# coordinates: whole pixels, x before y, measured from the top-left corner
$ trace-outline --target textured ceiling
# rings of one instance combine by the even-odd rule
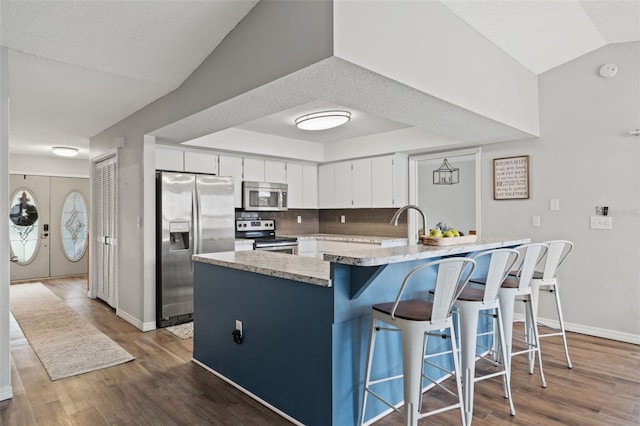
[[[9,47],[9,72],[11,107],[10,152],[49,155],[51,145],[80,146],[82,156],[88,156],[88,138],[96,134],[178,87],[200,64],[258,1],[222,1],[0,1],[0,44]]]
[[[11,106],[10,152],[49,155],[51,145],[68,145],[80,147],[83,156],[87,158],[89,138],[178,87],[251,9],[258,0],[172,1],[34,1],[0,0],[0,44],[9,48],[9,71]],[[640,39],[640,0],[573,1],[569,0],[507,1],[481,0],[474,1],[444,0],[444,4],[454,13],[525,66],[536,73],[543,72],[606,44]],[[279,134],[274,114],[297,114],[300,105],[319,102],[328,107],[333,103],[355,107],[362,103],[365,110],[353,109],[369,120],[361,129],[365,134],[402,127],[391,115],[381,122],[373,123],[383,110],[373,100],[352,102],[336,95],[334,99],[301,97],[294,103],[293,95],[276,110],[254,111],[251,116],[227,117],[226,122],[251,131]],[[196,134],[202,129],[189,128],[197,118],[176,124],[172,130],[182,129],[181,135]],[[335,132],[330,138],[350,137]]]

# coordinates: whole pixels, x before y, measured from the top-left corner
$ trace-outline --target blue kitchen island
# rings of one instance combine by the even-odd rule
[[[234,385],[295,423],[324,426],[328,425],[345,426],[357,424],[360,415],[368,336],[371,318],[371,305],[394,300],[403,279],[414,266],[442,257],[464,255],[473,252],[528,243],[529,239],[492,238],[479,240],[475,243],[442,247],[418,245],[353,251],[325,255],[324,260],[264,251],[247,251],[194,255],[194,362]],[[376,352],[371,377],[401,374],[402,369],[400,333],[385,333],[379,337],[379,347],[385,349]],[[431,287],[434,271],[425,270],[423,279],[407,293],[407,298],[425,295]],[[401,379],[379,389],[382,395],[400,404],[403,393]],[[367,408],[366,419],[374,418],[387,412],[389,408],[371,397]],[[439,352],[448,340],[432,338],[429,342],[428,352]],[[237,344],[233,334],[237,321],[242,322],[242,341]],[[443,374],[433,370],[430,375],[437,377]],[[481,275],[483,268],[481,264],[476,273]]]

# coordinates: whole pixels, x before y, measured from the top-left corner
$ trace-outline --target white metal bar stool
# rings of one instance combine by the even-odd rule
[[[552,240],[544,243],[548,246],[548,250],[542,264],[541,272],[537,271],[534,273],[531,284],[532,288],[532,299],[535,307],[538,308],[539,290],[547,291],[554,294],[555,305],[559,323],[559,328],[554,327],[547,324],[539,323],[546,328],[554,330],[555,332],[539,334],[539,338],[554,336],[562,336],[562,339],[568,368],[572,368],[572,364],[569,355],[563,316],[558,286],[558,280],[557,271],[572,250],[574,246],[572,242],[565,240]]]
[[[510,275],[503,281],[499,294],[500,307],[503,315],[505,338],[508,353],[511,357],[525,353],[529,355],[529,374],[533,374],[534,366],[533,354],[537,353],[542,387],[546,387],[546,381],[544,376],[537,324],[537,319],[535,303],[532,299],[531,283],[534,272],[547,252],[548,246],[542,243],[532,243],[519,246],[517,249],[520,253],[521,262],[515,275]],[[521,300],[525,302],[525,337],[522,341],[525,346],[525,350],[513,351],[513,319],[515,300]],[[511,362],[509,361],[508,366],[511,370]]]
[[[474,388],[476,382],[498,376],[502,376],[505,396],[508,400],[511,415],[515,415],[515,410],[511,396],[510,380],[508,364],[509,360],[505,338],[504,327],[499,300],[501,285],[511,270],[519,256],[519,252],[513,249],[497,249],[482,252],[469,256],[477,262],[484,257],[489,257],[488,269],[484,280],[484,286],[477,288],[470,286],[465,287],[458,297],[453,306],[458,309],[460,323],[459,328],[461,360],[463,381],[465,417],[465,424],[470,425],[472,421],[473,410]],[[477,331],[479,315],[488,313],[497,320],[494,336],[499,339],[499,344],[493,346],[499,351],[499,359],[507,361],[498,364],[502,367],[500,371],[476,377],[475,373],[477,342],[478,335]],[[494,361],[489,361],[495,365]]]
[[[511,274],[502,282],[499,294],[500,309],[503,318],[504,336],[506,351],[510,358],[506,362],[510,374],[511,368],[511,357],[525,353],[529,355],[528,373],[533,374],[534,366],[534,356],[537,352],[539,362],[542,387],[546,386],[542,365],[542,361],[537,327],[531,325],[536,323],[536,310],[531,295],[531,281],[536,268],[540,263],[547,251],[547,245],[542,243],[533,243],[519,246],[515,249],[520,253],[517,271]],[[525,345],[525,350],[513,352],[513,320],[515,303],[517,299],[525,302],[525,335],[522,341]],[[486,280],[472,278],[469,283],[484,285]]]
[[[404,279],[394,302],[377,304],[372,306],[372,317],[360,425],[364,424],[368,394],[372,395],[394,410],[399,411],[394,405],[372,390],[372,386],[395,379],[403,378],[404,417],[405,425],[417,425],[418,419],[445,411],[458,408],[464,424],[460,369],[457,355],[457,348],[451,311],[453,303],[468,281],[475,268],[475,261],[469,258],[458,257],[441,259],[420,265],[411,270]],[[422,393],[422,383],[426,341],[430,332],[448,330],[456,383],[458,402],[454,404],[424,413],[420,413],[420,405]],[[403,375],[372,380],[370,376],[375,346],[376,334],[380,331],[392,331],[401,332]],[[427,268],[437,268],[436,272],[433,302],[423,299],[401,300],[408,284],[416,274]],[[378,321],[393,326],[388,328],[377,326]],[[437,337],[447,337],[438,332]]]

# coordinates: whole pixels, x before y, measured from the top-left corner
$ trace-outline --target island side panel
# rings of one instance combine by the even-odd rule
[[[332,407],[331,371],[333,307],[332,289],[320,286],[203,263],[195,262],[194,287],[194,359],[198,361],[299,421],[307,425],[331,425]],[[240,344],[234,343],[232,333],[237,319],[243,322],[244,341]]]

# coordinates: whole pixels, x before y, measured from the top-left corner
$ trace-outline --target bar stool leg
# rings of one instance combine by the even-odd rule
[[[496,307],[497,315],[497,333],[499,337],[500,356],[502,359],[502,367],[505,372],[503,379],[503,386],[505,398],[509,400],[510,414],[514,417],[516,414],[512,398],[510,383],[510,373],[511,369],[510,366],[511,359],[508,352],[506,350],[506,345],[504,333],[500,330],[504,330],[504,323],[502,317],[501,309]]]
[[[459,307],[460,329],[459,327],[460,342],[461,364],[462,375],[465,417],[465,425],[469,426],[472,422],[475,379],[476,343],[477,336],[478,314],[477,310],[464,304]]]
[[[376,332],[375,328],[376,324],[376,319],[372,317],[368,347],[368,352],[366,368],[363,398],[360,420],[359,425],[363,425],[365,420],[365,412],[368,394],[367,390],[370,385],[370,379],[374,350],[375,346]]]
[[[543,389],[547,387],[546,382],[544,375],[541,354],[541,350],[538,330],[537,329],[537,323],[536,308],[534,304],[530,295],[525,295],[525,308],[527,320],[531,326],[531,333],[533,337],[533,344],[535,345],[538,359],[540,375]],[[532,374],[532,371],[529,372]]]
[[[556,307],[558,315],[560,328],[563,341],[564,349],[567,362],[568,368],[572,369],[572,364],[569,356],[566,336],[566,332],[564,324],[563,316],[558,289],[558,286],[554,283],[551,291],[555,294]]]
[[[404,408],[405,426],[417,426],[418,416],[420,408],[419,404],[422,385],[422,366],[424,358],[424,330],[418,326],[406,326],[402,331],[402,348],[404,387],[404,396],[405,394]]]

